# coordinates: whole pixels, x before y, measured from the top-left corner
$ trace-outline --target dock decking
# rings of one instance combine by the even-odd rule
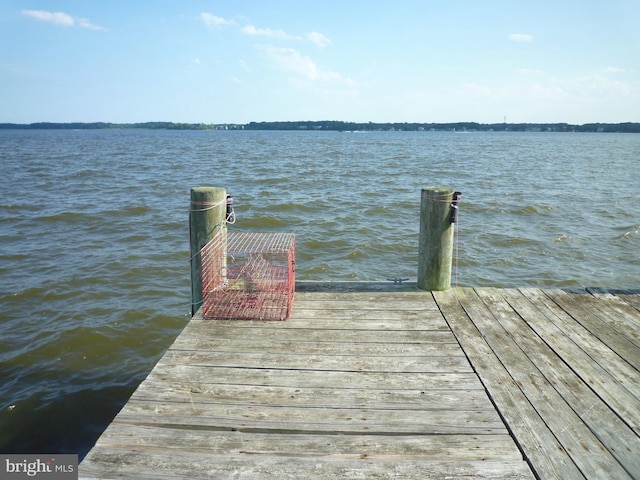
[[[640,295],[604,292],[569,293],[565,290],[462,288],[439,292],[423,292],[411,285],[339,284],[336,291],[321,286],[298,288],[290,320],[282,322],[204,320],[196,314],[79,466],[80,478],[221,478],[272,479],[398,478],[407,479],[456,478],[563,479],[640,478]]]

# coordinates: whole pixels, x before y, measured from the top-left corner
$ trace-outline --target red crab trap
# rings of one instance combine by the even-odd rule
[[[278,233],[232,232],[222,231],[201,249],[202,311],[203,318],[216,319],[286,320],[290,316],[295,290],[295,235]]]

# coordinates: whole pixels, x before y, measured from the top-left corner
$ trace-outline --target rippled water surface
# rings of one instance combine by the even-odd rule
[[[535,133],[375,132],[353,133],[319,132],[165,131],[128,130],[46,131],[0,131],[0,452],[84,454],[189,319],[190,307],[188,213],[190,187],[205,185],[226,187],[236,200],[237,230],[294,232],[297,239],[297,279],[302,280],[383,280],[396,277],[416,278],[420,198],[422,186],[446,186],[463,192],[458,230],[457,283],[462,286],[639,288],[640,238],[640,135]]]

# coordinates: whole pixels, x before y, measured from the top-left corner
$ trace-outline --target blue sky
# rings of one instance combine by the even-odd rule
[[[640,121],[640,3],[636,0],[549,0],[368,1],[358,0],[286,1],[282,0],[200,1],[3,0],[0,4],[0,122],[126,122],[167,121],[197,123],[246,123],[251,121],[336,120],[363,122],[441,122],[474,121],[487,123],[554,122],[579,123]]]

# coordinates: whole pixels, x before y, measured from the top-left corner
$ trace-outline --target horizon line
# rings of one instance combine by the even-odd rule
[[[13,122],[0,122],[0,125],[16,125],[23,126],[42,125],[46,124],[51,125],[96,125],[100,124],[107,125],[133,125],[156,124],[191,125],[243,125],[277,123],[281,124],[290,123],[337,123],[367,125],[389,124],[400,125],[450,125],[465,124],[488,125],[561,125],[574,126],[597,125],[617,125],[640,124],[640,121],[604,122],[599,121],[580,123],[572,123],[564,121],[544,122],[481,122],[468,120],[443,122],[435,121],[363,121],[341,120],[328,120],[266,120],[243,122],[217,122],[213,123],[201,122],[190,122],[159,120],[139,121],[128,121],[124,122],[118,121],[41,121],[21,123]]]

